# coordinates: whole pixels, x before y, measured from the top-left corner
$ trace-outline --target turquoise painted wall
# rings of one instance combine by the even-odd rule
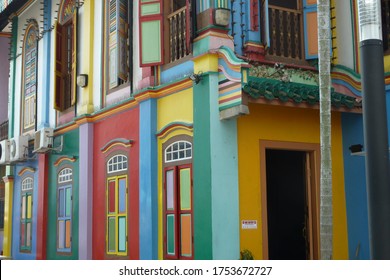
[[[213,245],[213,259],[239,259],[239,204],[238,181],[238,159],[237,136],[237,123],[236,119],[220,121],[219,116],[218,91],[218,74],[210,74],[210,133],[212,182],[212,223]]]
[[[195,259],[239,259],[239,220],[238,187],[237,140],[237,131],[236,120],[219,121],[218,92],[218,73],[208,73],[198,85],[194,85],[194,209]]]
[[[59,260],[74,259],[78,259],[78,245],[79,235],[78,231],[79,219],[79,167],[78,159],[79,155],[79,129],[74,130],[63,134],[64,146],[62,152],[54,153],[50,154],[49,161],[48,200],[48,214],[47,237],[47,259]],[[72,214],[72,248],[70,253],[61,253],[57,252],[57,177],[58,173],[62,167],[62,164],[57,167],[53,165],[61,156],[75,157],[76,161],[72,163],[68,161],[62,163],[71,166],[73,173],[72,195],[73,197],[72,203],[73,207]],[[59,143],[60,137],[56,137],[54,143],[54,147],[58,147]]]

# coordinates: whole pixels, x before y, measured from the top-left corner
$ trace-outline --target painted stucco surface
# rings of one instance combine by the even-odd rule
[[[258,220],[258,226],[257,230],[240,230],[241,249],[250,249],[257,260],[262,258],[263,243],[261,228],[262,223],[261,216],[261,189],[260,166],[260,159],[259,140],[268,140],[319,144],[319,114],[318,110],[271,106],[267,105],[249,104],[250,115],[238,118],[238,148],[239,168],[240,220]],[[344,187],[344,172],[342,150],[341,120],[339,113],[332,113],[332,153],[334,210],[334,259],[348,259],[348,248],[346,218],[346,211]]]

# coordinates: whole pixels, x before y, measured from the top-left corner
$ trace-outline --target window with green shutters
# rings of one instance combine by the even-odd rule
[[[57,200],[57,252],[64,252],[68,253],[71,252],[72,244],[72,202],[73,198],[72,193],[72,187],[73,173],[71,168],[63,168],[58,175]]]
[[[20,250],[24,252],[31,252],[32,234],[32,222],[33,200],[33,186],[34,182],[32,177],[27,177],[22,181],[21,196],[21,208],[20,231]]]
[[[127,197],[128,191],[128,186],[127,168],[128,166],[127,157],[123,155],[114,155],[108,160],[107,165],[106,205],[106,254],[123,256],[127,255],[128,233],[127,229],[128,227],[128,201]]]
[[[183,58],[191,53],[192,28],[191,7],[197,1],[183,0],[171,0],[167,1],[157,0],[139,0],[140,10],[139,22],[140,30],[140,66],[154,66],[166,63],[170,63]]]

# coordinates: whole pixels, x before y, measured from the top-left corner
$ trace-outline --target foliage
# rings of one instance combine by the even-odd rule
[[[240,254],[240,260],[254,260],[254,259],[253,255],[251,251],[247,249],[245,249],[241,251]]]

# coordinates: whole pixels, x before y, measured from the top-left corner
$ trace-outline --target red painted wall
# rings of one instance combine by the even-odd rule
[[[139,259],[139,161],[139,111],[138,107],[110,117],[98,122],[94,126],[94,165],[93,170],[94,174],[93,205],[93,259],[123,259],[123,257],[115,257],[106,254],[106,175],[106,161],[112,152],[119,150],[128,152],[128,249],[128,256],[124,259]],[[132,147],[126,148],[121,146],[117,146],[104,153],[101,150],[108,142],[117,138],[122,138],[134,140]]]
[[[38,202],[37,227],[37,241],[36,258],[39,260],[43,260],[47,258],[46,249],[47,235],[48,201],[48,180],[49,176],[48,167],[48,158],[47,154],[38,154],[38,168],[39,172],[38,179]]]

